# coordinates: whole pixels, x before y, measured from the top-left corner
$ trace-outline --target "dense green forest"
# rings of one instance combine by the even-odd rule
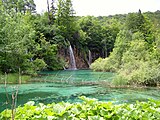
[[[33,0],[25,1],[27,0],[2,0],[0,3],[0,74],[19,73],[25,75],[35,75],[37,71],[46,70],[56,70],[68,68],[69,64],[68,48],[70,44],[74,51],[78,69],[91,67],[90,68],[97,71],[117,72],[117,76],[113,81],[114,84],[119,85],[152,85],[156,86],[159,85],[160,79],[160,30],[159,32],[160,24],[160,11],[142,13],[140,9],[137,13],[133,13],[118,15],[93,17],[95,16],[76,16],[72,4],[71,0],[58,0],[56,5],[53,1],[47,12],[40,14],[36,14],[36,6]],[[93,64],[90,65],[89,58],[89,51],[91,52]]]
[[[159,98],[158,94],[160,85],[160,11],[143,13],[140,9],[135,13],[121,14],[106,16],[76,16],[71,0],[59,0],[53,1],[49,6],[49,0],[45,0],[48,4],[46,12],[40,14],[36,12],[36,6],[33,0],[0,0],[0,85],[0,95],[2,100],[0,104],[2,108],[0,112],[0,119],[27,119],[46,119],[50,120],[55,119],[60,119],[77,120],[81,119],[98,120],[103,120],[107,119],[120,120],[132,119],[159,120],[160,116],[160,101],[151,99],[147,96],[153,96],[153,99]],[[87,75],[85,72],[69,74],[60,74],[57,70],[70,69],[71,64],[70,57],[70,48],[73,49],[76,65],[78,69],[91,69]],[[146,91],[144,96],[137,91],[135,96],[132,90],[127,93],[122,88],[131,87],[137,89],[140,85],[140,92]],[[95,97],[100,96],[101,100],[107,101],[109,96],[113,96],[113,103],[100,101],[84,97],[83,95],[88,97],[93,96]],[[152,87],[143,87],[145,86],[157,86],[152,93],[148,93],[148,89],[152,89]],[[85,77],[90,78],[90,74],[98,80],[87,81]],[[104,78],[101,76],[105,73],[114,74],[107,79],[108,76]],[[127,94],[134,96],[131,104],[127,97]],[[76,103],[73,101],[78,95],[81,100]],[[72,75],[77,77],[77,83],[71,79]],[[25,100],[30,101],[25,104],[19,102]],[[58,73],[51,75],[48,74],[53,71]],[[8,85],[8,83],[20,83],[16,86],[15,84]],[[33,83],[33,85],[29,84],[18,85],[22,83]],[[83,80],[79,80],[78,76],[83,76]],[[55,103],[49,103],[55,98]],[[142,100],[142,102],[135,102],[134,100]],[[121,97],[118,95],[125,93],[125,95]],[[125,100],[122,104],[120,99]],[[71,99],[73,103],[68,103]],[[92,72],[94,71],[102,71],[100,72]],[[47,77],[51,79],[47,81]],[[64,98],[67,102],[63,102]],[[56,100],[61,103],[56,103]],[[70,92],[73,91],[74,95]],[[62,77],[61,79],[58,74]],[[29,100],[34,100],[34,102]]]
[[[109,57],[105,58],[100,58],[95,61],[91,66],[91,68],[95,70],[104,71],[117,72],[117,75],[113,82],[116,85],[152,85],[154,86],[159,85],[160,79],[160,47],[159,30],[158,15],[159,11],[158,11],[154,13],[150,13],[150,12],[142,14],[140,10],[136,13],[131,13],[126,16],[126,19],[124,24],[122,28],[117,35],[114,45],[113,51],[111,53]]]

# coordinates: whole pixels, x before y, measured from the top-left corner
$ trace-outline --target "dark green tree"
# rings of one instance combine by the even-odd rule
[[[155,39],[153,31],[153,24],[151,24],[151,22],[147,19],[149,18],[145,18],[143,14],[142,15],[141,11],[140,9],[138,13],[131,13],[127,16],[126,23],[126,28],[133,33],[138,32],[139,32],[143,33],[144,39],[150,44],[152,44],[153,43]]]
[[[55,15],[56,17],[55,23],[57,26],[59,30],[58,32],[60,33],[57,33],[64,37],[65,41],[65,42],[70,41],[71,44],[75,42],[74,41],[73,37],[76,31],[76,27],[75,18],[73,15],[74,13],[74,9],[73,11],[71,0],[58,0],[57,11]]]

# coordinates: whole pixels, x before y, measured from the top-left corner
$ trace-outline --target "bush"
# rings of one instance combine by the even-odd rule
[[[94,70],[95,71],[103,71],[104,67],[103,62],[104,64],[104,59],[102,58],[97,58],[99,59],[95,60],[95,62],[91,64],[90,68]]]
[[[46,66],[46,62],[45,64],[44,60],[40,59],[37,58],[37,59],[33,61],[33,68],[35,71],[39,71],[44,69]]]
[[[92,70],[97,71],[113,72],[115,72],[116,71],[118,67],[118,63],[116,59],[112,59],[111,57],[107,58],[103,59],[105,58],[99,58],[92,63],[90,67]]]
[[[20,119],[27,120],[27,119],[34,120],[42,120],[46,119],[51,120],[88,120],[86,119],[93,120],[158,120],[160,117],[160,101],[151,100],[147,102],[137,102],[134,104],[125,104],[115,105],[110,102],[102,102],[98,101],[95,99],[91,99],[84,97],[80,97],[83,101],[83,103],[74,103],[72,104],[63,102],[55,104],[56,103],[45,105],[41,103],[39,105],[35,106],[33,101],[27,102],[24,106],[20,106],[16,109],[15,120],[22,120]],[[7,119],[11,119],[11,110],[7,109],[0,113],[0,119],[4,120]]]

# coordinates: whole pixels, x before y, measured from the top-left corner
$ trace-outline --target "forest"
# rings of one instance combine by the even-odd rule
[[[158,120],[160,117],[160,103],[158,93],[160,85],[160,11],[158,10],[154,12],[144,12],[139,9],[134,13],[110,15],[108,16],[76,16],[71,0],[62,0],[52,1],[50,6],[48,2],[47,11],[43,13],[36,13],[36,5],[33,0],[1,0],[0,3],[0,92],[1,97],[0,106],[0,119],[4,120],[9,119],[22,119],[26,120],[31,119],[37,119],[58,120],[62,119],[73,120],[85,119],[94,120],[104,120],[108,119],[119,120],[124,120],[128,119],[133,120],[141,119],[150,120]],[[151,99],[147,98],[148,93],[146,96],[140,96],[136,90],[137,95],[142,98],[140,102],[129,103],[126,97],[124,104],[119,104],[120,101],[117,93],[116,96],[119,102],[105,102],[92,98],[86,98],[100,95],[101,98],[112,91],[124,92],[124,89],[115,89],[113,88],[140,88],[141,94],[142,92],[141,86],[146,93],[148,86],[152,91],[152,95]],[[71,68],[70,53],[69,48],[72,48],[76,64],[76,68],[74,71],[82,70],[67,77],[59,78],[55,78],[59,75],[64,74],[66,70]],[[49,73],[51,70],[52,72],[60,70],[64,72],[61,72],[54,73],[54,77],[47,84],[47,81],[41,73],[45,72],[49,75],[45,78],[53,77]],[[68,81],[75,75],[79,74],[83,77],[82,81]],[[43,79],[38,78],[39,83],[29,84],[22,84],[31,82],[30,79],[39,76]],[[73,103],[63,102],[66,100],[77,100],[77,96],[83,101],[80,103]],[[102,79],[109,80],[104,76],[105,72],[113,80],[110,82],[99,81]],[[68,94],[71,96],[58,96],[58,93],[50,93],[56,91]],[[89,77],[96,75],[96,81],[90,81]],[[129,92],[129,95],[133,94],[133,100],[138,99],[133,92]],[[14,86],[15,84],[19,85],[17,91],[15,87],[7,87],[13,84]],[[58,99],[60,103],[50,103],[54,100]],[[28,96],[34,98],[35,102],[29,100]],[[24,93],[27,91],[32,90],[31,86],[33,87],[33,91],[29,93]],[[39,102],[43,101],[47,103],[47,105]],[[75,91],[80,91],[84,91],[80,93],[76,93]],[[153,100],[154,97],[159,99],[157,100]],[[89,71],[84,73],[84,69]],[[18,94],[18,89],[20,89],[20,94]],[[42,89],[50,91],[48,93]],[[112,92],[110,96],[115,96]],[[26,104],[22,103],[27,100]],[[22,106],[17,107],[17,104]],[[12,90],[11,93],[7,91]],[[37,94],[41,96],[36,97]],[[44,98],[40,99],[42,95]],[[21,99],[23,102],[19,103]],[[101,85],[103,89],[99,87]],[[69,86],[69,92],[67,91]],[[82,93],[86,91],[88,93]]]
[[[117,72],[117,77],[113,80],[113,84],[118,85],[141,85],[158,86],[160,81],[160,30],[159,32],[160,24],[159,20],[160,18],[160,11],[142,13],[140,9],[137,13],[132,13],[115,15],[94,17],[95,16],[75,16],[75,12],[72,6],[71,0],[64,0],[66,1],[59,0],[56,5],[53,0],[49,10],[42,14],[36,14],[36,6],[33,0],[26,2],[25,0],[19,1],[15,1],[8,0],[0,2],[0,74],[2,75],[6,73],[9,74],[20,73],[23,75],[27,75],[32,76],[36,75],[38,71],[47,70],[58,70],[66,68],[66,70],[69,66],[68,48],[70,44],[73,49],[78,69],[90,68],[96,71]],[[89,52],[93,58],[89,61]]]

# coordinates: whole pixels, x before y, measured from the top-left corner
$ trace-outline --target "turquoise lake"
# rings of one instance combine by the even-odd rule
[[[31,82],[27,84],[15,85],[7,85],[7,87],[5,91],[5,89],[4,85],[0,84],[0,111],[4,110],[6,108],[11,108],[10,104],[6,105],[7,98],[6,97],[6,91],[7,89],[7,93],[9,97],[9,101],[11,102],[11,98],[12,92],[14,92],[17,87],[18,91],[17,105],[22,105],[28,101],[34,101],[37,103],[43,103],[47,104],[48,103],[65,101],[66,102],[81,102],[81,100],[77,97],[81,96],[85,96],[91,98],[95,98],[102,101],[111,101],[116,104],[125,103],[132,103],[138,100],[141,101],[146,101],[149,99],[156,99],[156,100],[160,99],[160,89],[158,88],[151,87],[145,88],[126,88],[128,89],[122,88],[110,88],[104,85],[102,86],[96,83],[103,82],[111,82],[115,75],[114,73],[104,72],[94,72],[90,70],[77,70],[73,71],[69,70],[65,70],[61,71],[53,71],[41,72],[39,77],[32,78]]]

